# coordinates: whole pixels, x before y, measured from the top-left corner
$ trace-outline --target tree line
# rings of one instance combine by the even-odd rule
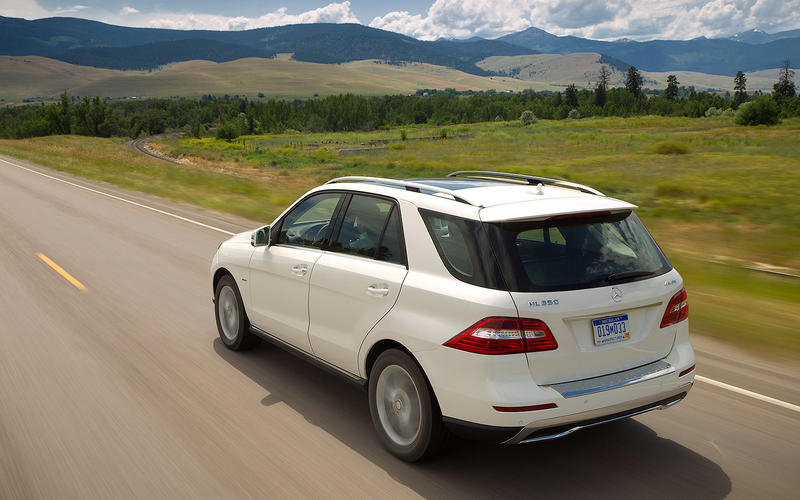
[[[239,135],[263,133],[344,131],[371,130],[416,124],[446,125],[493,121],[516,120],[527,110],[539,119],[560,119],[596,116],[627,116],[649,115],[701,117],[711,112],[733,111],[759,93],[747,93],[745,74],[739,72],[734,79],[734,95],[698,91],[691,87],[683,87],[674,75],[668,75],[666,88],[655,92],[643,88],[643,78],[634,66],[628,70],[624,87],[610,88],[610,71],[603,65],[595,89],[579,89],[572,84],[560,92],[528,90],[516,93],[494,92],[458,92],[454,90],[420,90],[414,95],[390,95],[375,97],[346,94],[302,100],[251,100],[243,97],[206,95],[199,99],[180,98],[113,101],[97,97],[80,99],[63,94],[56,104],[0,108],[0,138],[21,138],[59,134],[74,134],[103,137],[137,137],[157,134],[170,130],[183,130],[198,137],[215,127],[218,137],[229,139]],[[796,94],[793,72],[786,61],[768,98],[776,116],[800,116],[800,98]]]

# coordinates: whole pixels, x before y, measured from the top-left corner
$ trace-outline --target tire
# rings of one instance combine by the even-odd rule
[[[390,349],[379,355],[372,368],[369,380],[369,399],[370,411],[375,429],[389,452],[404,461],[413,462],[431,457],[440,451],[447,438],[447,431],[442,422],[440,409],[433,393],[419,365],[405,352],[398,349]]]
[[[225,346],[234,351],[245,350],[256,346],[260,343],[260,339],[249,331],[250,323],[247,317],[239,290],[233,277],[225,274],[218,282],[215,292],[215,317],[219,335]]]

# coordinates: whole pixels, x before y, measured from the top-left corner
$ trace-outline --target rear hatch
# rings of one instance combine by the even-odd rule
[[[541,216],[532,220],[488,221],[484,224],[502,272],[521,317],[539,319],[547,325],[558,343],[557,349],[526,354],[533,378],[539,385],[544,385],[599,376],[640,366],[667,356],[674,342],[676,328],[660,328],[663,313],[678,284],[678,276],[635,214],[628,207],[601,211]]]
[[[660,328],[660,323],[667,304],[674,293],[675,286],[665,287],[664,283],[672,280],[663,275],[649,280],[590,289],[553,293],[535,293],[511,292],[521,317],[539,319],[549,327],[559,345],[555,350],[527,353],[529,367],[534,380],[541,385],[577,380],[608,374],[640,366],[665,357],[671,350],[676,332],[676,327]]]

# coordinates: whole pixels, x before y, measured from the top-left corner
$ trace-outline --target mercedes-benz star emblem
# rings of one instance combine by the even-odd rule
[[[611,291],[611,296],[613,301],[617,302],[621,302],[622,298],[622,293],[617,287],[613,287]]]

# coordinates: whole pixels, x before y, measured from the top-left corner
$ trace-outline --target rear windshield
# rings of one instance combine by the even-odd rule
[[[650,278],[668,272],[671,266],[637,216],[631,212],[605,216],[557,218],[545,221],[484,224],[506,281],[512,291],[526,292],[566,290],[595,287]]]
[[[521,292],[560,291],[604,286],[650,278],[669,272],[671,266],[637,216],[631,212],[612,215],[559,218],[539,222],[483,223],[424,210],[420,210],[432,239],[446,268],[457,279],[483,287]]]

